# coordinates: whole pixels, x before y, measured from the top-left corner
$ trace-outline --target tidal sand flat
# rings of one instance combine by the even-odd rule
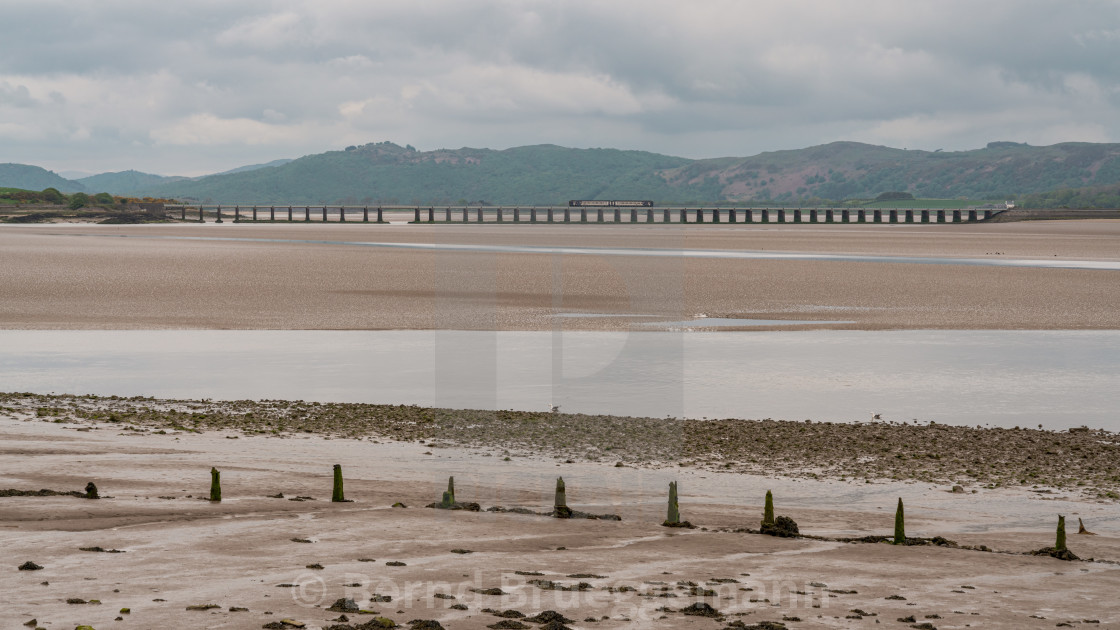
[[[111,627],[318,628],[411,626],[472,629],[550,626],[520,620],[552,610],[571,628],[841,628],[878,626],[1049,628],[1066,623],[1120,623],[1113,596],[1120,583],[1120,527],[1113,504],[1087,499],[1073,488],[1021,486],[995,489],[967,481],[961,491],[901,474],[898,480],[856,478],[811,472],[779,447],[754,472],[726,471],[710,451],[698,462],[627,464],[646,443],[576,460],[565,455],[565,435],[541,426],[527,432],[523,447],[471,446],[461,432],[436,419],[439,437],[400,439],[407,429],[423,434],[436,410],[411,410],[413,417],[375,422],[345,437],[313,411],[276,401],[219,406],[201,401],[108,400],[5,396],[0,486],[26,489],[81,490],[93,480],[101,496],[0,496],[0,524],[5,532],[3,618],[45,627]],[[795,520],[802,537],[784,538],[758,534],[766,491],[773,491],[776,514]],[[567,505],[576,511],[618,515],[621,520],[560,519],[534,514],[552,510],[556,477],[566,481]],[[1114,436],[1031,432],[1028,437],[1066,449],[1090,449]],[[1082,560],[1066,561],[1030,553],[1054,545],[1057,514],[1066,516],[1068,548]],[[695,528],[664,527],[668,482],[678,483],[680,516]],[[456,503],[478,503],[480,511],[425,508],[440,499],[453,475]],[[905,501],[905,534],[919,545],[891,545],[897,499]],[[346,503],[332,502],[332,465],[341,465]],[[221,502],[211,501],[212,469],[220,472]],[[561,418],[554,426],[579,425],[578,418]],[[1076,533],[1079,517],[1095,535]],[[989,441],[979,430],[964,441]],[[700,444],[719,444],[718,436],[706,435]],[[219,427],[237,416],[247,424]],[[26,561],[42,569],[18,571]],[[480,419],[465,417],[466,431]]]
[[[821,328],[898,329],[1120,329],[1120,292],[1115,291],[1116,270],[897,263],[889,255],[955,258],[1120,261],[1120,226],[1103,220],[943,226],[720,227],[600,226],[245,225],[237,224],[118,226],[59,225],[7,226],[0,233],[0,327],[15,328],[449,329],[470,330],[627,330],[637,321],[626,317],[556,318],[557,313],[635,314],[647,320],[679,321],[697,316],[777,320],[819,320]],[[345,242],[643,249],[799,252],[887,256],[880,261],[729,259],[478,251],[352,246]]]

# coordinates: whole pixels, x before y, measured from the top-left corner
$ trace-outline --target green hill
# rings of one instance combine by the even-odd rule
[[[188,179],[184,177],[169,177],[145,173],[133,170],[113,173],[104,173],[78,179],[77,182],[84,186],[86,191],[107,192],[118,195],[132,195],[139,191],[168,183]]]
[[[571,149],[548,144],[499,150],[466,148],[422,152],[385,141],[284,161],[197,178],[173,178],[130,171],[102,174],[71,182],[39,167],[0,164],[0,185],[39,190],[51,186],[66,192],[82,191],[173,198],[206,203],[241,204],[458,204],[466,201],[499,204],[561,204],[573,198],[651,199],[661,203],[763,202],[808,203],[871,200],[885,192],[911,193],[918,202],[886,202],[891,206],[926,204],[928,199],[940,200],[938,207],[956,207],[970,199],[1009,199],[1054,192],[1031,200],[1039,204],[1106,203],[1120,186],[1120,144],[1066,143],[1041,147],[1009,142],[994,142],[982,149],[954,152],[906,150],[844,141],[796,150],[769,152],[752,156],[694,160],[646,152],[609,149]]]
[[[0,187],[8,187],[29,190],[42,190],[48,188],[55,188],[62,192],[90,192],[81,183],[63,178],[55,173],[40,167],[22,164],[6,163],[0,165]]]
[[[572,198],[647,198],[665,201],[693,201],[718,198],[718,186],[669,184],[659,173],[685,165],[691,160],[643,152],[608,149],[572,149],[549,145],[521,147],[501,151],[469,148],[423,152],[389,143],[377,143],[300,158],[284,165],[245,172],[210,176],[146,189],[145,194],[226,202],[327,203],[457,203],[462,200],[495,203],[561,203]]]
[[[693,160],[645,152],[608,149],[571,149],[547,144],[498,150],[468,148],[425,152],[384,142],[309,156],[275,167],[167,183],[137,191],[146,194],[222,203],[458,203],[464,200],[504,204],[557,204],[573,198],[641,198],[666,203],[749,201],[797,202],[819,200],[870,199],[886,191],[908,192],[919,198],[951,199],[1001,199],[1058,189],[1120,184],[1120,144],[1070,143],[1041,147],[998,141],[983,149],[957,152],[911,151],[851,142],[839,142],[804,149],[763,153],[752,157]]]

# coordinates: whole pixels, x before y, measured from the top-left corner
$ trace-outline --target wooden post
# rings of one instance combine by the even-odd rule
[[[773,501],[772,492],[768,490],[765,497],[764,510],[764,516],[761,524],[762,526],[771,525],[771,526],[775,524]]]
[[[893,544],[905,544],[906,538],[904,524],[904,509],[902,499],[899,498],[896,510],[894,534]]]
[[[221,502],[221,496],[220,473],[216,468],[212,467],[211,472],[211,487],[209,500],[213,502]]]
[[[1065,518],[1063,515],[1059,515],[1056,536],[1055,551],[1062,551],[1067,550],[1065,526]]]
[[[558,518],[571,518],[572,514],[572,510],[566,505],[566,488],[562,477],[558,477],[556,483],[554,507],[554,516]]]
[[[343,480],[341,467],[338,463],[333,466],[334,478],[332,497],[331,502],[345,502],[343,487]]]
[[[676,482],[670,482],[669,487],[669,493],[666,523],[669,524],[678,524],[680,520],[679,508]]]

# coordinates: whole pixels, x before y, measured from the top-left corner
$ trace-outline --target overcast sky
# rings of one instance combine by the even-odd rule
[[[979,148],[993,139],[1048,144],[1065,141],[1120,142],[1120,0],[938,0],[720,1],[600,0],[588,2],[459,0],[417,1],[119,0],[0,0],[0,160],[92,173],[133,169],[164,174],[193,175],[384,140],[425,150],[466,146],[500,148],[532,144],[639,149],[689,157],[739,156],[846,140],[930,150]]]

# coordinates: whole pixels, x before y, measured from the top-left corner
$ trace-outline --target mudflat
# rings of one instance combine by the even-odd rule
[[[710,226],[543,225],[171,224],[120,226],[77,224],[7,225],[0,227],[0,327],[95,329],[164,328],[304,329],[480,329],[485,330],[626,329],[635,321],[626,317],[557,318],[558,313],[641,315],[676,320],[695,316],[840,321],[810,327],[873,329],[922,328],[979,329],[1112,329],[1120,327],[1120,295],[1114,270],[819,260],[754,260],[656,255],[620,256],[594,252],[595,248],[741,251],[957,258],[1120,261],[1120,222],[1086,220],[954,225]],[[485,246],[510,246],[586,248],[579,253],[485,251]],[[482,246],[480,251],[357,246],[353,243]]]

